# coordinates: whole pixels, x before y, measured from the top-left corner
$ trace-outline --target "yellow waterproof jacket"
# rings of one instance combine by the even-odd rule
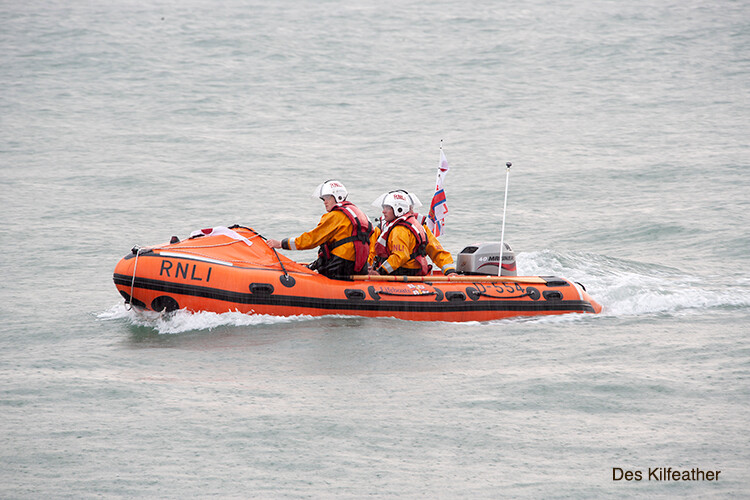
[[[425,232],[427,236],[428,242],[426,247],[426,251],[433,263],[441,268],[441,270],[444,274],[448,271],[451,270],[455,271],[456,267],[451,254],[444,249],[441,244],[428,227],[424,225]]]
[[[389,256],[385,262],[381,266],[388,274],[392,274],[396,270],[400,268],[415,269],[419,269],[423,266],[410,257],[417,247],[417,240],[411,230],[401,225],[393,227],[388,236],[386,246]]]
[[[282,240],[282,248],[296,250],[304,250],[313,248],[327,242],[335,242],[350,237],[353,230],[352,224],[345,214],[338,210],[334,210],[324,214],[315,228],[295,238],[290,238]],[[353,242],[347,242],[333,249],[330,253],[346,260],[355,261],[355,251]]]
[[[428,240],[426,248],[426,251],[433,263],[440,267],[443,273],[449,270],[455,270],[455,264],[450,253],[445,250],[437,239],[427,226],[423,225]],[[408,262],[404,265],[399,267],[406,267],[412,269],[419,268],[419,264],[414,260],[409,258],[416,244],[416,240],[411,232],[402,227],[411,238],[406,238],[407,241],[400,241],[401,246],[410,244],[408,252],[404,252]],[[376,226],[370,240],[370,250],[368,262],[371,266],[375,258],[375,245],[381,233],[381,229]],[[390,239],[393,239],[393,230],[389,238],[388,246],[389,252],[391,249]],[[391,265],[397,262],[396,258],[392,263],[390,256],[387,262]],[[404,255],[398,258],[398,261],[403,259]]]

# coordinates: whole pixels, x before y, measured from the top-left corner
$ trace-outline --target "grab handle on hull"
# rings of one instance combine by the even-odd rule
[[[250,293],[260,295],[270,295],[274,293],[274,288],[272,284],[268,283],[251,283],[249,286]]]
[[[346,289],[345,292],[347,299],[352,300],[364,300],[366,297],[364,290],[356,289]]]

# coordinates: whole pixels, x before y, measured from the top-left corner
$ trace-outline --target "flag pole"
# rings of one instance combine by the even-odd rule
[[[503,211],[502,226],[501,233],[500,250],[500,254],[498,272],[498,276],[502,276],[502,265],[504,250],[504,239],[505,223],[508,193],[509,175],[512,164],[511,162],[506,162],[506,176],[505,191]]]
[[[436,185],[436,191],[440,180],[440,169],[442,161],[443,153],[443,139],[440,140],[440,144],[439,151],[440,151],[439,164],[435,183]]]
[[[443,152],[443,139],[440,139],[439,156],[439,161],[435,184],[435,190],[430,205],[430,209],[426,218],[426,222],[429,229],[433,232],[434,236],[439,238],[441,234],[441,226],[442,222],[445,218],[445,213],[447,213],[447,205],[445,205],[445,194],[442,186],[445,175],[449,169],[448,164]],[[443,217],[439,217],[435,208],[440,207],[440,215]],[[438,197],[439,192],[442,199]]]

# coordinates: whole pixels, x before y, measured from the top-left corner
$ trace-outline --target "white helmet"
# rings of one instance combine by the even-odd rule
[[[313,197],[322,199],[326,196],[333,196],[337,203],[346,200],[348,192],[343,184],[336,180],[328,180],[316,187],[316,188],[312,195]]]
[[[417,196],[404,190],[396,190],[384,194],[379,197],[373,202],[373,206],[379,207],[388,206],[393,208],[395,216],[398,217],[403,215],[414,208],[421,207],[422,205]]]

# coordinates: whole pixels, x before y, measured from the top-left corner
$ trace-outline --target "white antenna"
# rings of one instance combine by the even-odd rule
[[[502,265],[504,250],[504,241],[505,221],[505,217],[507,205],[508,192],[509,176],[510,170],[512,163],[510,162],[506,162],[506,176],[505,193],[503,211],[502,228],[501,232],[500,251],[500,255],[498,271],[498,276],[502,276]]]

